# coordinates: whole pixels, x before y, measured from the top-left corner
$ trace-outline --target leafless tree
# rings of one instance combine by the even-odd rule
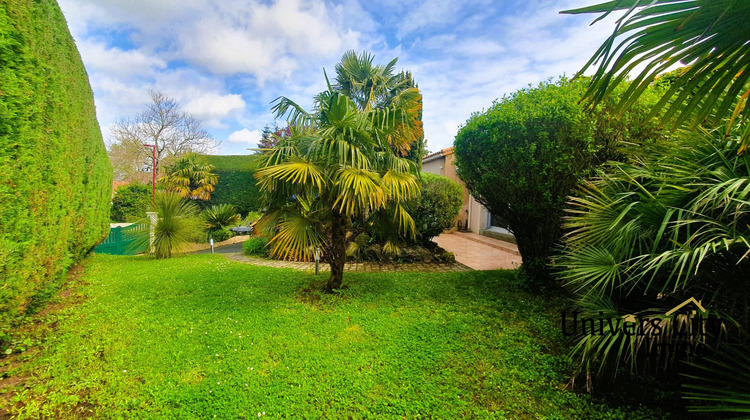
[[[133,118],[124,119],[114,125],[111,132],[113,141],[109,149],[111,159],[116,171],[116,176],[131,180],[140,180],[141,175],[136,172],[151,172],[151,149],[142,146],[148,144],[156,145],[156,174],[166,161],[190,153],[203,154],[213,152],[218,144],[202,126],[200,121],[184,111],[174,99],[161,92],[152,90],[148,92],[152,100],[143,111]]]
[[[113,143],[108,146],[108,152],[110,160],[113,166],[114,179],[118,181],[124,181],[144,183],[150,182],[152,178],[150,171],[152,160],[150,155],[146,156],[151,150],[145,148],[139,139],[131,138],[124,138]]]

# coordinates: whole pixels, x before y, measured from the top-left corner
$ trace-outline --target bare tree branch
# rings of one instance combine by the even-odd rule
[[[110,159],[116,169],[116,177],[128,180],[140,180],[145,177],[138,173],[151,173],[151,151],[142,145],[149,144],[156,145],[156,174],[167,163],[175,158],[191,153],[204,154],[214,152],[219,143],[202,127],[201,122],[193,116],[183,111],[176,101],[162,92],[151,90],[149,93],[151,101],[143,111],[133,118],[126,118],[115,124],[111,131],[114,141],[109,149]]]

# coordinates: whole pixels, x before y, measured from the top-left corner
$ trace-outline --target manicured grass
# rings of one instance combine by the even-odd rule
[[[14,406],[5,406],[21,418],[37,416],[134,418],[255,418],[259,416],[295,418],[634,418],[635,414],[592,402],[589,398],[563,390],[568,366],[559,326],[556,300],[527,293],[516,288],[513,272],[346,274],[347,289],[339,296],[326,296],[311,290],[310,283],[325,279],[294,271],[251,266],[227,261],[222,255],[195,255],[161,261],[100,255],[91,258],[68,299],[76,302],[59,311],[41,315],[39,329],[46,331],[43,345],[16,358],[7,380],[24,381],[0,394]]]

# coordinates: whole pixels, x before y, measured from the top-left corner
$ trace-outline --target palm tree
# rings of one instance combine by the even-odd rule
[[[746,107],[750,91],[750,30],[746,23],[750,17],[750,2],[730,0],[616,0],[562,13],[603,13],[603,17],[615,11],[624,11],[614,31],[580,72],[599,62],[587,95],[592,104],[602,100],[638,66],[643,66],[618,104],[621,111],[629,107],[659,75],[677,65],[685,65],[666,77],[670,86],[653,111],[664,112],[663,121],[673,128],[725,127],[719,139],[703,144],[693,141],[699,133],[680,132],[672,150],[663,149],[664,163],[646,158],[647,165],[633,173],[626,171],[604,177],[604,185],[590,184],[598,191],[587,189],[588,199],[576,202],[575,211],[582,215],[577,228],[563,259],[567,259],[568,278],[583,291],[588,287],[604,296],[615,296],[614,301],[596,303],[596,294],[586,293],[581,306],[615,308],[612,303],[636,303],[642,310],[645,303],[659,304],[646,296],[637,298],[639,290],[648,293],[662,288],[672,294],[704,293],[730,320],[737,315],[740,334],[747,338],[750,308],[746,280],[749,276],[750,236],[748,232],[748,170],[747,151],[750,144],[750,107]],[[692,363],[698,373],[687,373],[685,378],[700,381],[689,385],[684,397],[703,404],[691,408],[698,411],[750,414],[750,360],[745,356],[750,346],[747,340],[741,344],[733,344],[717,349],[715,356]],[[618,343],[594,340],[582,341],[578,348],[583,363],[606,360],[609,352],[616,361],[628,356],[633,363],[640,361],[644,343],[635,338]],[[603,227],[623,234],[611,237],[615,248],[591,241],[606,236]],[[601,196],[604,191],[617,192],[617,184],[631,187],[612,196]],[[664,220],[651,220],[651,230],[642,229],[650,219],[661,214]],[[743,157],[744,161],[726,154],[727,150]],[[643,202],[631,202],[632,197],[644,197]],[[654,242],[644,241],[649,235],[657,237]],[[639,181],[638,173],[648,175]],[[643,236],[627,234],[640,231]],[[578,282],[569,276],[581,276]]]
[[[205,201],[209,200],[212,193],[218,180],[218,175],[212,172],[214,170],[214,166],[205,162],[195,153],[190,153],[180,159],[172,165],[166,168],[167,175],[159,180],[165,185],[166,190],[176,192],[183,197],[195,200],[201,200]]]
[[[572,198],[566,228],[570,229],[562,255],[555,261],[561,277],[578,297],[578,307],[584,317],[620,319],[630,314],[647,319],[660,318],[660,325],[644,324],[640,333],[630,336],[609,330],[610,325],[605,321],[603,334],[583,334],[572,352],[581,372],[616,372],[618,365],[628,362],[633,370],[658,363],[662,368],[689,374],[678,362],[684,355],[659,351],[667,345],[684,349],[707,345],[718,352],[714,360],[692,360],[699,372],[691,377],[703,375],[738,379],[709,389],[699,383],[693,387],[690,396],[697,400],[720,402],[722,397],[734,395],[734,404],[744,399],[744,413],[750,412],[750,381],[750,364],[747,358],[720,359],[737,352],[734,341],[746,340],[750,321],[750,290],[746,285],[750,272],[750,155],[737,153],[740,135],[735,132],[728,138],[717,132],[682,130],[672,139],[657,143],[635,164],[615,163],[596,179],[586,182],[578,196]],[[722,336],[702,334],[678,337],[683,341],[674,342],[670,331],[684,331],[689,319],[682,315],[665,316],[671,308],[691,297],[700,300],[714,318],[724,322]]]
[[[750,19],[750,2],[731,0],[617,0],[561,13],[603,13],[597,21],[613,12],[626,11],[618,21],[616,29],[583,68],[582,73],[597,62],[598,66],[587,96],[595,103],[610,94],[617,85],[623,83],[637,66],[643,67],[619,102],[621,111],[631,105],[660,74],[680,64],[685,65],[655,108],[654,113],[665,107],[664,121],[676,127],[688,122],[692,127],[705,123],[715,127],[729,119],[726,134],[741,115],[744,120],[750,115],[750,108],[745,106],[750,95],[750,27],[746,24]],[[739,153],[745,152],[750,144],[750,124],[743,131]]]
[[[358,55],[355,51],[351,50],[344,53],[341,60],[335,67],[336,76],[333,88],[351,99],[360,110],[370,109],[389,102],[390,98],[399,92],[402,82],[394,73],[394,69],[397,62],[397,57],[386,65],[374,65],[374,55],[364,52]]]
[[[241,217],[236,210],[231,204],[218,204],[204,210],[201,214],[205,227],[208,231],[211,234],[231,226],[234,226],[240,223]]]
[[[405,109],[410,120],[409,124],[400,128],[411,133],[396,133],[396,137],[402,141],[391,141],[395,150],[400,156],[415,155],[411,158],[421,167],[421,152],[424,148],[424,136],[422,124],[422,99],[411,73],[407,71],[396,73],[394,71],[398,58],[395,58],[385,65],[374,65],[374,55],[364,52],[359,54],[351,50],[344,53],[341,60],[335,67],[336,76],[333,85],[333,89],[349,97],[357,106],[361,110],[369,110],[380,107],[386,107],[395,104]],[[406,144],[407,139],[412,142]]]
[[[328,292],[341,288],[348,241],[359,233],[376,225],[384,235],[393,238],[401,234],[415,235],[414,223],[404,204],[419,195],[418,170],[414,163],[399,156],[393,151],[403,144],[410,144],[414,139],[409,128],[413,120],[409,110],[420,95],[413,87],[400,92],[397,100],[376,107],[359,104],[329,84],[328,89],[316,96],[313,112],[307,112],[288,98],[281,97],[276,100],[273,109],[278,118],[286,117],[293,134],[284,139],[271,151],[265,155],[256,176],[265,195],[267,211],[255,227],[273,234],[270,251],[276,256],[287,259],[310,260],[319,248],[332,269],[326,287]],[[383,219],[390,223],[377,223]]]
[[[179,194],[175,192],[164,191],[157,194],[154,206],[152,210],[157,216],[155,224],[148,218],[143,218],[139,224],[153,228],[142,230],[133,245],[135,249],[149,249],[150,254],[159,259],[172,257],[174,253],[179,253],[186,244],[197,239],[201,231],[201,222],[198,216],[198,208],[195,203],[185,199]],[[153,242],[151,242],[151,230],[153,230]]]

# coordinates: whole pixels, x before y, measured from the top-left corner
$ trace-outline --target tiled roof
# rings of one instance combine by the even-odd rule
[[[113,183],[112,189],[113,193],[121,186],[127,185],[131,183],[128,181],[120,181],[114,180]]]
[[[439,156],[446,156],[454,153],[454,149],[453,147],[449,147],[433,153],[429,154],[422,159],[423,163],[427,161],[433,160]]]

